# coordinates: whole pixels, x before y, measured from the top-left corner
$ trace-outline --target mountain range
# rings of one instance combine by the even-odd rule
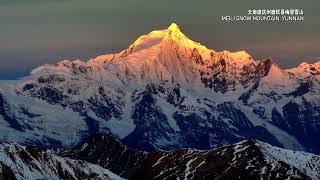
[[[74,147],[92,134],[101,133],[111,133],[127,146],[145,151],[168,150],[187,148],[206,150],[253,138],[281,148],[310,152],[320,154],[320,143],[317,139],[320,135],[320,62],[312,64],[304,63],[293,69],[282,69],[269,59],[255,60],[245,51],[233,52],[225,51],[217,52],[191,40],[182,33],[177,25],[173,23],[167,29],[153,31],[140,37],[126,49],[118,53],[102,55],[87,61],[74,60],[76,61],[65,60],[53,65],[43,65],[33,70],[30,75],[15,81],[2,81],[0,87],[0,140],[7,143],[14,142],[24,146],[35,144],[47,148],[65,148]]]
[[[20,180],[39,179],[70,179],[74,180],[91,179],[112,179],[116,180],[127,179],[138,180],[151,179],[263,179],[320,179],[320,156],[309,153],[287,150],[275,147],[269,144],[255,140],[246,140],[207,151],[190,149],[184,149],[169,151],[154,151],[149,153],[130,148],[128,148],[110,134],[94,134],[72,149],[44,150],[36,146],[28,146],[26,147],[15,144],[0,144],[0,179],[16,179]]]

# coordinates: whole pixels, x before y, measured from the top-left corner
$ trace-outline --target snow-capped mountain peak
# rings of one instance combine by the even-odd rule
[[[156,54],[171,54],[169,53],[182,54],[187,53],[195,48],[199,49],[202,51],[209,51],[207,48],[191,40],[185,35],[181,32],[179,26],[173,22],[167,29],[161,30],[156,30],[151,32],[146,35],[142,35],[132,44],[125,50],[121,52],[119,56],[123,58],[140,51],[148,51],[148,53],[152,53],[151,51]]]
[[[167,30],[173,32],[177,33],[181,33],[179,26],[175,23],[171,23],[171,24],[168,28]]]
[[[44,72],[55,73],[72,74],[82,74],[96,80],[103,81],[111,81],[119,85],[127,84],[142,85],[144,86],[150,82],[169,81],[173,80],[183,86],[191,87],[199,89],[208,88],[212,88],[211,81],[214,81],[216,75],[221,76],[219,81],[230,81],[230,85],[235,85],[245,69],[245,71],[254,71],[254,67],[258,65],[247,52],[243,51],[234,52],[234,53],[228,51],[218,52],[207,48],[199,43],[192,41],[182,32],[177,24],[173,23],[167,29],[161,30],[156,30],[141,36],[136,40],[126,49],[118,53],[99,56],[86,62],[78,61],[70,61],[66,60],[61,62],[54,66],[45,66],[34,70],[32,74],[41,74]],[[220,88],[215,91],[220,91]]]
[[[177,43],[182,46],[188,47],[192,47],[193,46],[198,45],[198,43],[196,43],[189,39],[186,35],[181,32],[179,26],[177,24],[173,23],[167,28],[167,29],[163,31],[164,33],[163,38],[163,42],[168,41],[170,42],[168,43]]]

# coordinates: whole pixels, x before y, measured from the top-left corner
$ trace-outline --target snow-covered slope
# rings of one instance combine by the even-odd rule
[[[74,160],[67,158],[61,157],[56,155],[50,151],[42,151],[39,147],[35,146],[24,147],[16,144],[0,144],[0,179],[9,179],[26,180],[41,179],[60,180],[60,179],[77,180],[90,179],[113,180],[111,179],[118,180],[124,179],[107,170],[97,165],[91,164],[84,161],[78,160]]]
[[[44,65],[32,71],[31,75],[16,82],[8,82],[0,84],[0,140],[7,142],[14,141],[23,144],[35,143],[47,146],[73,146],[89,135],[98,132],[111,132],[129,146],[146,150],[184,148],[208,149],[250,138],[255,138],[277,146],[297,150],[306,150],[320,154],[320,142],[316,139],[320,134],[320,106],[319,63],[311,64],[302,63],[298,68],[284,70],[272,63],[271,59],[256,61],[246,51],[232,52],[225,51],[217,52],[187,38],[176,24],[172,24],[167,29],[154,31],[140,37],[126,49],[118,53],[99,56],[86,62],[65,60],[53,65]]]
[[[320,156],[319,156],[309,153],[298,151],[287,150],[272,146],[269,144],[261,142],[256,143],[256,145],[260,148],[263,153],[265,157],[267,162],[278,163],[284,162],[284,163],[288,164],[293,167],[298,169],[313,179],[319,179],[320,177]]]

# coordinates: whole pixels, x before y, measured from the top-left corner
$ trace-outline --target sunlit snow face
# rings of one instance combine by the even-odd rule
[[[199,3],[192,1],[184,1],[180,0],[172,2],[168,0],[158,1],[137,0],[132,2],[111,0],[107,1],[94,0],[90,1],[82,0],[67,0],[49,1],[31,0],[27,1],[19,0],[11,1],[5,0],[0,2],[0,20],[1,24],[0,33],[0,57],[1,61],[0,72],[0,79],[13,78],[27,74],[31,69],[45,63],[53,63],[65,58],[70,59],[80,58],[85,59],[101,54],[119,51],[124,48],[138,36],[154,29],[161,29],[171,22],[177,22],[191,39],[196,39],[207,46],[219,51],[226,49],[231,51],[246,50],[256,58],[271,58],[282,66],[295,66],[303,60],[311,61],[320,56],[318,49],[320,42],[318,32],[320,25],[318,8],[320,1],[312,0],[312,3],[306,3],[296,0],[278,2],[274,0],[263,2],[252,1],[248,0],[244,2],[224,1],[203,1]],[[291,7],[304,9],[307,19],[301,23],[267,23],[263,24],[247,23],[223,23],[219,20],[222,15],[245,14],[249,8],[274,8]]]

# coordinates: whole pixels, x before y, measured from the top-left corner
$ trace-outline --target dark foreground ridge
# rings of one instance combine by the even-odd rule
[[[59,154],[71,158],[84,160],[102,166],[127,179],[224,179],[316,179],[320,178],[320,157],[312,154],[287,150],[275,147],[265,143],[254,140],[248,140],[207,151],[201,151],[189,149],[185,149],[170,151],[157,151],[148,153],[128,148],[111,135],[96,134],[87,139],[83,144],[71,150]]]
[[[256,140],[248,140],[207,151],[202,151],[191,149],[184,149],[169,151],[155,151],[149,153],[129,148],[124,145],[110,134],[96,134],[91,136],[80,145],[72,149],[66,150],[45,150],[35,146],[30,146],[26,147],[15,144],[0,144],[0,180],[7,180],[16,179],[20,180],[41,179],[59,179],[74,180],[93,179],[97,180],[120,179],[131,179],[135,180],[154,179],[245,179],[320,179],[320,156],[308,153],[281,149]]]
[[[80,160],[74,160],[69,158],[63,157],[57,155],[52,151],[42,149],[36,146],[30,146],[26,147],[15,144],[6,144],[2,143],[0,146],[0,180],[37,180],[35,179],[57,180],[61,179],[66,180],[78,180],[91,179],[98,180],[123,179],[108,170],[96,165]]]

